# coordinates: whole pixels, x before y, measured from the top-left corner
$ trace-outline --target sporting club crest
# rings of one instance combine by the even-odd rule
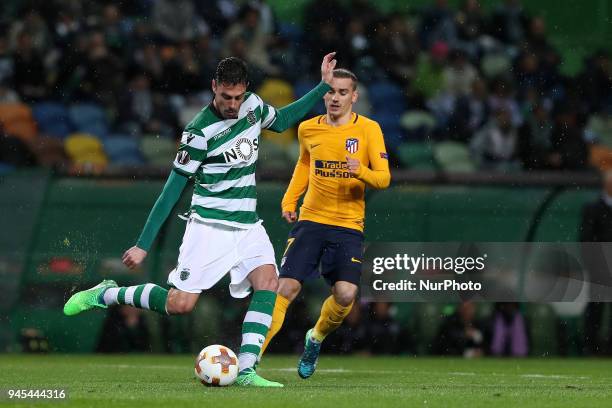
[[[359,143],[358,139],[354,138],[350,138],[346,140],[345,147],[347,151],[351,154],[353,154],[357,152],[359,147],[358,144]]]

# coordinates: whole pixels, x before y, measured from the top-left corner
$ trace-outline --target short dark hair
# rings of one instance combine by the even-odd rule
[[[242,60],[236,57],[227,57],[220,61],[216,69],[215,76],[215,80],[218,84],[221,83],[234,85],[239,84],[249,85],[247,64]]]
[[[356,90],[358,81],[357,76],[351,71],[347,69],[343,68],[337,68],[339,69],[334,69],[333,73],[333,77],[338,78],[349,78],[352,80],[353,84],[353,90]]]

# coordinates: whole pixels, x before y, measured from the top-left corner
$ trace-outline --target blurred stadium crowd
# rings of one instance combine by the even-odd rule
[[[520,0],[502,0],[488,13],[474,0],[464,0],[457,9],[440,0],[410,12],[384,15],[366,0],[313,0],[304,7],[301,24],[278,20],[265,0],[238,2],[227,0],[135,0],[131,1],[75,0],[3,0],[0,9],[0,174],[20,167],[44,166],[75,173],[99,172],[110,166],[170,166],[182,127],[211,100],[210,83],[219,59],[232,54],[248,61],[251,71],[251,88],[272,105],[284,106],[304,94],[318,82],[321,55],[335,49],[341,67],[352,69],[360,79],[360,97],[355,110],[380,122],[394,167],[420,170],[477,171],[566,170],[587,171],[612,169],[612,64],[608,51],[596,52],[584,61],[581,72],[571,78],[562,73],[562,54],[550,44],[544,19],[526,14]],[[542,317],[547,309],[538,305],[480,304],[477,308],[470,302],[454,306],[375,303],[357,305],[339,330],[330,337],[330,349],[339,352],[382,353],[436,353],[474,356],[486,354],[522,356],[548,350],[562,355],[612,353],[612,315],[600,306],[580,312],[557,310],[550,327],[530,326],[528,316]],[[230,307],[221,314],[189,317],[174,323],[164,318],[160,334],[147,332],[157,326],[134,308],[111,309],[97,349],[101,351],[149,350],[155,338],[165,339],[159,351],[198,351],[204,334],[223,332],[230,342],[243,313]],[[297,154],[295,128],[280,135],[263,134],[260,168],[292,170]],[[271,351],[295,352],[318,309],[305,303],[313,296],[306,296],[290,311],[293,315]],[[553,337],[558,338],[554,351],[541,342]],[[409,308],[422,308],[416,324]],[[598,340],[600,321],[605,320],[603,342]],[[584,338],[577,338],[582,320],[587,328]],[[582,239],[588,241],[611,241],[607,236]],[[321,103],[311,115],[324,113]],[[204,307],[202,313],[221,308]]]
[[[169,165],[182,127],[211,99],[210,82],[219,58],[232,55],[245,59],[251,68],[251,88],[272,104],[281,107],[307,92],[318,80],[319,57],[330,50],[338,51],[339,65],[353,70],[362,82],[356,111],[380,122],[394,166],[413,169],[458,171],[583,170],[612,168],[612,64],[608,52],[600,51],[585,59],[581,73],[571,78],[561,74],[562,57],[549,41],[544,19],[526,14],[519,0],[505,0],[486,14],[476,0],[465,0],[457,10],[440,0],[406,14],[383,15],[367,0],[315,0],[304,6],[302,25],[276,19],[271,7],[263,0],[240,3],[227,0],[140,0],[136,1],[4,0],[0,12],[0,170],[37,165],[96,172],[110,165]],[[264,135],[262,168],[291,169],[296,155],[295,128],[280,136]],[[313,114],[322,114],[322,103]]]

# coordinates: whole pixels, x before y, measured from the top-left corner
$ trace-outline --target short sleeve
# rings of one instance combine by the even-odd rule
[[[181,142],[175,159],[173,163],[173,167],[177,172],[187,176],[191,176],[194,175],[206,157],[207,149],[207,145],[206,140],[202,133],[194,129],[186,129],[182,134]]]

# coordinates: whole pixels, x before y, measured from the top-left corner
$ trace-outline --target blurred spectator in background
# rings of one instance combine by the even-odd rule
[[[88,35],[88,39],[85,60],[80,62],[72,73],[71,80],[78,84],[78,88],[74,96],[81,100],[97,102],[109,108],[116,108],[117,100],[118,96],[122,89],[124,81],[122,61],[110,52],[107,46],[103,32],[95,31]]]
[[[150,346],[149,331],[143,314],[141,310],[123,305],[110,308],[103,326],[97,348],[96,352],[115,353],[140,352],[150,351]]]
[[[134,71],[130,80],[128,88],[120,99],[120,102],[117,121],[121,130],[128,134],[137,136],[145,134],[149,134],[158,135],[174,139],[179,132],[177,130],[178,126],[176,117],[165,99],[151,90],[150,77],[146,72],[140,71]]]
[[[193,40],[197,34],[210,31],[205,22],[195,12],[193,1],[187,0],[156,0],[153,4],[152,20],[157,32],[163,40],[172,43]]]
[[[439,141],[469,142],[485,125],[496,121],[494,112],[505,109],[510,115],[513,128],[521,128],[517,156],[524,161],[524,169],[588,170],[587,161],[601,169],[612,167],[612,145],[609,141],[607,106],[612,105],[612,65],[608,51],[602,50],[585,59],[583,69],[576,78],[561,75],[562,59],[552,43],[544,18],[528,16],[520,0],[499,0],[489,14],[478,0],[462,0],[457,9],[447,0],[432,0],[423,8],[399,8],[388,14],[368,0],[308,0],[297,25],[295,20],[276,21],[272,7],[264,0],[237,2],[229,0],[163,0],[130,2],[66,1],[37,2],[10,1],[0,9],[0,83],[4,83],[0,100],[14,103],[16,94],[26,104],[58,102],[68,105],[93,102],[102,105],[110,130],[123,129],[127,116],[135,118],[133,109],[119,112],[137,100],[140,118],[147,117],[146,106],[167,109],[160,121],[172,128],[136,129],[132,131],[166,134],[175,130],[171,116],[185,117],[209,101],[210,78],[220,57],[234,55],[251,63],[251,85],[255,90],[268,80],[287,80],[298,96],[311,85],[310,73],[318,72],[318,57],[331,50],[338,51],[339,65],[355,71],[361,79],[363,113],[369,112],[368,99],[372,102],[371,112],[382,121],[390,151],[407,151],[406,141],[428,144],[430,135]],[[415,111],[428,121],[427,137],[414,138],[401,128],[400,117]],[[132,69],[146,72],[150,101],[145,103],[144,81],[135,81]],[[551,133],[549,120],[537,104],[554,113],[554,127]],[[574,114],[557,114],[566,106],[573,106]],[[290,145],[286,143],[284,156],[291,157]],[[398,92],[406,97],[399,103]],[[589,118],[586,135],[583,127]]]
[[[579,109],[569,104],[565,104],[558,107],[554,113],[554,125],[552,133],[552,153],[549,157],[549,163],[552,169],[567,170],[579,170],[586,169],[588,159],[587,146],[584,139],[584,130],[577,113]]]
[[[104,34],[106,42],[109,48],[115,55],[123,57],[129,42],[129,28],[126,20],[124,19],[118,6],[114,4],[107,4],[102,8],[101,25],[101,30]]]
[[[526,27],[528,23],[528,18],[524,11],[520,0],[503,0],[503,2],[496,7],[492,15],[490,27],[490,31],[493,36],[506,44],[517,44],[524,38]]]
[[[209,89],[210,85],[209,81],[201,76],[202,73],[207,71],[201,68],[195,54],[191,42],[184,41],[176,46],[165,46],[162,50],[162,76],[159,84],[162,91],[168,94],[179,97],[188,96],[192,94],[200,92],[205,89]]]
[[[480,51],[480,40],[486,31],[486,19],[480,4],[479,0],[463,0],[462,4],[455,15],[455,21],[457,38],[454,45],[465,52],[473,59],[479,57]]]
[[[305,5],[303,14],[303,31],[305,38],[305,44],[304,53],[308,56],[312,56],[323,55],[330,50],[335,50],[339,51],[345,49],[346,45],[342,42],[343,34],[340,30],[347,26],[349,19],[349,12],[339,0],[313,0]],[[306,72],[317,72],[318,64],[314,59],[307,57],[305,61]],[[335,57],[338,59],[338,66],[347,66],[346,61],[341,60],[347,56],[345,56],[340,53]],[[325,9],[325,14],[320,11]]]
[[[42,57],[33,45],[32,36],[27,32],[23,31],[18,34],[14,53],[13,66],[14,71],[13,78],[13,83],[16,90],[22,99],[27,102],[32,102],[40,100],[47,95],[46,80],[47,74],[43,64]]]
[[[603,175],[603,183],[602,194],[596,201],[586,204],[582,211],[582,219],[579,232],[581,242],[612,242],[612,171],[608,170]],[[585,353],[589,355],[612,353],[612,311],[608,315],[607,321],[601,321],[603,320],[608,303],[598,302],[591,302],[587,305],[584,317],[584,330],[585,336],[584,341],[585,349]]]
[[[497,77],[491,81],[489,103],[491,112],[496,112],[500,110],[504,110],[510,115],[510,119],[514,127],[520,127],[523,121],[519,105],[514,92],[513,85],[514,85],[510,80],[503,77]]]
[[[484,355],[488,347],[486,343],[486,325],[482,322],[476,320],[476,305],[470,301],[466,301],[458,305],[454,313],[444,319],[439,329],[434,342],[434,353],[446,355],[455,355],[467,357],[480,357]]]
[[[492,317],[491,328],[491,338],[490,351],[492,355],[497,356],[526,357],[529,351],[529,342],[527,325],[524,318],[519,309],[518,303],[497,303],[495,307],[495,311]]]
[[[238,21],[231,25],[225,34],[223,40],[223,56],[229,56],[236,55],[236,51],[243,56],[247,63],[249,63],[251,71],[255,70],[260,72],[259,77],[274,76],[282,74],[280,68],[272,63],[269,54],[268,49],[271,39],[268,33],[264,32],[264,28],[260,23],[260,13],[259,9],[248,4],[242,7],[238,16]],[[259,78],[255,85],[256,86],[262,80]],[[239,43],[241,48],[237,49]]]
[[[423,11],[420,27],[420,41],[425,49],[432,47],[437,42],[452,43],[456,35],[455,23],[453,17],[453,13],[448,4],[448,0],[434,0],[432,5]]]
[[[455,50],[450,53],[449,64],[444,70],[443,74],[444,80],[444,90],[452,95],[459,96],[467,95],[471,91],[473,82],[478,78],[478,72],[469,61],[466,54],[463,51]]]
[[[6,35],[2,32],[2,28],[0,28],[0,83],[3,82],[7,83],[12,79],[14,72],[14,67],[13,60],[12,56],[10,52],[9,41]]]
[[[527,170],[543,170],[551,168],[554,160],[551,159],[552,149],[552,135],[553,125],[549,113],[541,102],[533,107],[532,111],[519,131],[519,147],[523,168]]]
[[[590,160],[591,164],[602,171],[612,170],[612,102],[600,108],[589,117],[586,128],[588,138],[592,143],[590,147]]]
[[[399,353],[403,346],[399,342],[400,329],[399,325],[395,320],[392,314],[392,304],[388,302],[375,302],[370,304],[371,310],[371,318],[367,325],[369,334],[368,336],[370,352],[373,354],[392,354]]]
[[[444,86],[444,70],[446,65],[449,52],[449,47],[447,43],[438,41],[434,43],[429,50],[429,54],[422,53],[419,58],[417,66],[416,75],[413,85],[415,89],[421,92],[426,99],[430,99],[437,96]]]
[[[16,103],[20,101],[20,99],[16,92],[8,86],[8,84],[1,80],[0,81],[0,104],[9,103]]]
[[[415,67],[419,54],[419,44],[416,30],[406,19],[403,15],[394,15],[387,18],[381,19],[377,25],[373,39],[372,51],[377,63],[390,75],[392,79],[405,86],[415,77]]]
[[[470,143],[470,147],[474,159],[480,169],[488,169],[500,171],[516,171],[520,169],[520,164],[518,156],[518,132],[512,122],[509,111],[503,108],[499,108],[495,113],[494,118],[487,123],[483,128],[476,133]]]
[[[578,80],[581,95],[587,102],[589,109],[595,110],[600,108],[603,103],[612,103],[612,63],[609,52],[605,50],[600,50],[585,60],[585,65],[584,70]]]
[[[18,46],[20,36],[25,33],[29,34],[32,49],[39,55],[49,50],[52,40],[47,25],[38,11],[33,8],[28,7],[23,10],[21,18],[13,22],[10,29],[10,40],[12,48],[17,48]]]
[[[489,115],[488,92],[486,83],[483,79],[477,78],[472,82],[471,92],[467,95],[463,95],[455,99],[450,112],[444,112],[449,115],[447,126],[440,128],[438,132],[438,139],[456,141],[467,144],[472,138],[475,133],[484,126],[488,119]]]

